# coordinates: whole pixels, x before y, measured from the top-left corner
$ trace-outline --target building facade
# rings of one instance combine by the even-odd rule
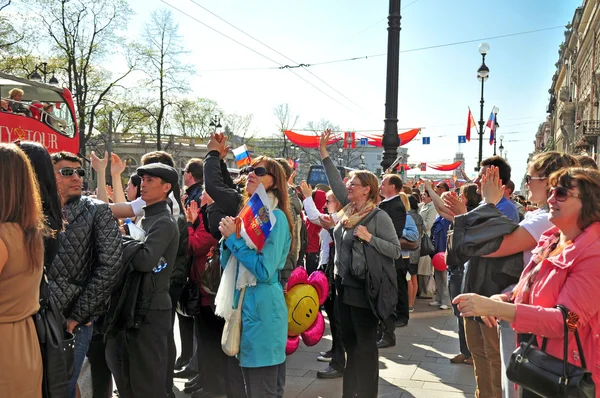
[[[547,109],[548,117],[540,126],[536,135],[535,152],[554,150],[575,154],[587,154],[598,160],[600,129],[600,109],[599,105],[600,97],[600,3],[596,0],[585,0],[582,6],[576,9],[572,21],[566,26],[564,42],[559,47],[559,58],[556,64],[557,69],[552,79],[552,83],[549,91],[550,97]]]

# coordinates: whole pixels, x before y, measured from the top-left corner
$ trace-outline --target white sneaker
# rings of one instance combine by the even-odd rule
[[[439,309],[440,308],[442,310],[446,310],[450,309],[450,306],[446,305],[440,305]]]
[[[440,302],[434,301],[432,302],[430,302],[429,305],[432,306],[440,306],[441,304]]]

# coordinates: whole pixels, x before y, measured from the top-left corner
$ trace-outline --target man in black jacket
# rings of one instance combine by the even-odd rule
[[[167,197],[174,187],[178,187],[178,173],[174,168],[160,163],[155,163],[138,168],[137,173],[142,177],[141,194],[146,204],[140,226],[145,232],[145,240],[136,244],[140,246],[130,260],[133,270],[142,274],[137,301],[148,305],[143,322],[121,332],[107,342],[107,358],[121,397],[128,398],[133,397],[164,398],[166,394],[166,380],[169,336],[172,332],[171,319],[172,302],[169,291],[171,275],[175,264],[179,241],[179,230],[167,204]],[[175,196],[178,200],[179,193],[175,191]]]
[[[49,285],[52,298],[67,319],[67,329],[75,334],[75,371],[69,383],[69,398],[75,398],[77,381],[92,337],[93,328],[92,321],[106,312],[106,303],[120,280],[123,271],[121,238],[118,227],[108,206],[101,202],[82,196],[82,184],[85,171],[82,167],[82,161],[76,155],[66,152],[59,152],[52,156],[58,187],[67,224],[64,231],[59,236],[60,246],[59,251],[48,271]]]
[[[401,257],[394,261],[397,273],[398,289],[398,303],[396,307],[395,315],[390,316],[383,325],[383,331],[381,339],[377,344],[379,348],[387,348],[395,345],[395,326],[401,327],[407,325],[409,318],[408,293],[408,286],[406,278],[406,274],[409,264]],[[402,179],[397,174],[388,174],[383,177],[379,189],[380,193],[384,198],[379,207],[387,213],[391,218],[399,240],[401,239],[405,225],[407,216],[405,207],[399,195],[403,187]]]
[[[201,196],[203,191],[204,173],[203,160],[198,158],[192,158],[187,163],[183,172],[184,186],[186,187],[184,205],[186,208],[192,201],[196,201],[200,208]]]

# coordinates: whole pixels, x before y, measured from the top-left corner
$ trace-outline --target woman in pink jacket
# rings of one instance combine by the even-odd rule
[[[577,324],[588,370],[592,373],[596,387],[596,396],[600,398],[600,347],[599,343],[600,325],[600,302],[598,295],[600,284],[600,207],[600,172],[591,169],[569,168],[553,173],[549,179],[551,187],[548,200],[550,221],[555,225],[543,234],[530,262],[523,271],[519,282],[511,294],[496,295],[488,298],[473,294],[463,294],[454,299],[463,317],[480,316],[488,326],[495,327],[495,319],[509,321],[518,334],[532,334],[537,336],[537,344],[541,347],[542,337],[548,338],[546,353],[563,360],[563,317],[556,305],[560,304],[570,310],[569,320]],[[569,333],[569,363],[582,367],[574,335]],[[530,392],[525,391],[523,396],[532,396]]]

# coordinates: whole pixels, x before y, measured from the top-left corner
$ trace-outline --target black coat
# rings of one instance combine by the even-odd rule
[[[389,215],[392,220],[399,242],[402,237],[405,226],[407,214],[407,211],[400,197],[398,195],[392,199],[387,201],[382,202],[379,204],[379,208],[385,211]],[[405,268],[404,262],[402,256],[395,261],[395,266],[396,270],[400,270]]]
[[[208,206],[206,211],[208,222],[205,226],[214,238],[218,240],[222,237],[218,228],[221,219],[227,216],[235,217],[239,213],[242,198],[231,178],[225,163],[220,160],[218,151],[211,151],[206,155],[204,163],[204,179],[206,191],[215,202]]]
[[[59,234],[60,247],[57,254],[47,272],[51,297],[65,317],[73,319],[80,323],[86,323],[96,316],[102,315],[106,310],[106,304],[123,273],[121,235],[116,222],[108,205],[102,202],[83,196],[68,202],[63,209],[67,222],[65,230]]]

